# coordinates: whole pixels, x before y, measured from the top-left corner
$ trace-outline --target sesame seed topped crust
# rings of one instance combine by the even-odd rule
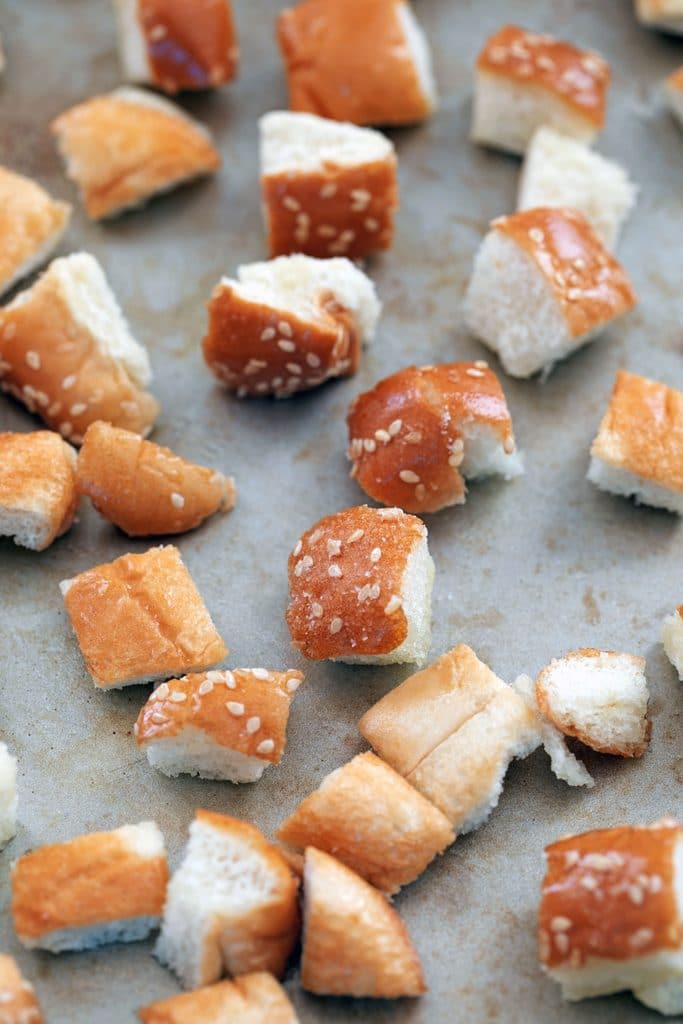
[[[279,764],[286,745],[286,730],[291,700],[303,679],[302,673],[292,670],[284,672],[267,672],[265,680],[250,669],[214,670],[207,673],[193,674],[165,682],[153,692],[142,709],[137,721],[136,736],[138,746],[144,747],[158,740],[178,736],[188,725],[201,730],[217,743],[246,755],[258,757],[273,764]]]
[[[191,89],[204,89],[217,86],[230,81],[236,76],[238,56],[237,39],[230,0],[137,0],[138,21],[145,38],[151,82],[168,93]]]
[[[290,600],[286,617],[294,645],[307,657],[316,660],[357,655],[378,655],[391,652],[403,643],[408,633],[408,623],[401,598],[402,583],[407,561],[416,544],[426,537],[426,528],[420,520],[397,509],[382,510],[362,506],[348,509],[324,518],[302,535],[300,552],[289,556]],[[330,555],[327,545],[328,540],[341,541],[339,554]],[[370,557],[375,548],[380,548],[381,558],[375,561]]]
[[[596,458],[674,491],[683,492],[683,393],[662,383],[624,371],[618,371],[608,407],[590,452]]]
[[[56,246],[70,219],[71,207],[66,203],[52,199],[50,195],[34,181],[0,166],[0,233],[3,243],[0,253],[0,294],[9,289],[20,277],[34,269],[36,260],[40,255],[44,260],[50,247]]]
[[[608,63],[599,55],[545,35],[530,32],[509,24],[488,39],[477,60],[478,70],[542,88],[556,95],[600,128],[604,124],[607,93],[610,82],[610,69]]]
[[[564,318],[573,337],[580,337],[626,312],[636,304],[637,297],[623,268],[604,246],[586,219],[576,211],[562,208],[539,207],[499,218],[491,223],[492,228],[510,238],[530,256],[546,278],[561,306]]]
[[[683,837],[683,830],[676,824],[662,823],[647,827],[620,826],[565,838],[546,848],[547,872],[543,883],[539,922],[540,959],[545,966],[579,968],[591,959],[626,960],[665,950],[679,949],[683,941],[683,929],[677,906],[675,883],[675,849]]]
[[[412,366],[388,377],[355,399],[347,417],[349,436],[348,456],[353,464],[352,474],[369,496],[388,505],[396,505],[410,512],[432,512],[465,501],[465,482],[460,471],[465,449],[462,433],[463,424],[480,423],[490,426],[499,437],[506,451],[514,452],[514,439],[509,411],[498,378],[483,362],[421,367]]]

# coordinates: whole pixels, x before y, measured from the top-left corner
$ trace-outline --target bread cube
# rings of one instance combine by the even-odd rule
[[[138,1016],[142,1024],[299,1024],[299,1020],[282,986],[267,972],[256,972],[238,977],[233,981],[226,981],[156,1002],[138,1011]]]
[[[499,474],[509,480],[523,472],[522,457],[516,449],[509,411],[498,379],[483,361],[420,367],[413,366],[387,377],[352,402],[347,418],[349,437],[348,456],[352,463],[351,474],[370,497],[385,504],[398,506],[408,512],[425,513],[464,503],[467,490],[465,480]]]
[[[683,884],[683,829],[670,818],[648,827],[623,825],[566,837],[546,848],[547,871],[543,882],[539,918],[539,956],[544,971],[561,985],[564,998],[573,1001],[630,990],[645,1005],[669,1016],[683,1014],[683,918],[680,895]]]
[[[428,652],[431,638],[431,599],[434,565],[427,546],[427,529],[420,520],[397,509],[378,509],[362,506],[345,510],[322,519],[301,536],[289,558],[289,579],[290,599],[286,617],[294,647],[313,660],[332,659],[354,664],[422,662]]]
[[[53,121],[51,129],[66,167],[66,175],[78,185],[88,216],[94,220],[115,217],[123,212],[143,205],[153,197],[194,179],[212,173],[220,166],[220,157],[206,128],[176,105],[155,94],[131,87],[122,87],[109,94],[94,97],[70,108]]]
[[[214,670],[164,682],[153,692],[142,709],[134,728],[138,747],[144,749],[151,765],[171,777],[184,773],[210,779],[223,779],[235,783],[254,782],[260,779],[266,766],[280,763],[286,744],[286,731],[291,700],[304,677],[298,671],[274,672],[257,669]]]
[[[569,749],[563,732],[541,713],[538,705],[535,681],[527,675],[521,674],[510,685],[525,701],[536,717],[541,742],[550,760],[551,770],[556,777],[571,786],[584,786],[590,789],[596,784],[584,765]]]
[[[261,118],[261,189],[271,257],[298,252],[320,258],[339,256],[357,259],[390,247],[394,231],[393,222],[398,203],[397,162],[393,143],[377,131],[304,113],[272,112]]]
[[[13,866],[11,876],[11,911],[18,940],[27,948],[45,949],[53,953],[88,949],[108,943],[143,940],[158,925],[165,898],[168,873],[163,837],[153,821],[135,825],[126,825],[111,832],[90,833],[60,844],[43,846],[19,858]]]
[[[54,199],[41,187],[30,179],[0,166],[0,237],[2,244],[0,251],[0,297],[11,290],[18,281],[30,275],[43,264],[57,247],[69,225],[72,209],[69,204]]]
[[[150,431],[159,413],[159,403],[145,390],[152,376],[147,352],[134,338],[99,263],[89,253],[77,253],[53,261],[36,283],[0,310],[0,388],[24,403],[30,412],[38,414],[47,425],[75,444],[80,444],[89,425],[99,419],[144,435]]]
[[[681,605],[669,616],[665,619],[662,629],[662,642],[667,656],[679,675],[679,679],[683,682],[683,605]]]
[[[563,207],[575,209],[587,219],[606,248],[614,251],[622,227],[636,204],[637,189],[621,166],[595,152],[583,143],[543,126],[537,130],[529,143],[520,179],[517,209],[523,210],[541,207]]]
[[[110,563],[100,565],[60,584],[66,608],[89,673],[97,687],[107,689],[164,679],[186,672],[197,672],[214,665],[228,653],[176,547],[155,547],[142,554],[127,554]]]
[[[683,0],[635,0],[635,12],[639,21],[646,26],[675,34],[683,34]]]
[[[477,254],[466,298],[466,322],[472,333],[498,354],[505,369],[511,376],[526,378],[543,369],[549,371],[553,365],[596,337],[616,318],[631,309],[636,304],[636,296],[624,269],[610,254],[582,215],[570,209],[542,207],[513,214],[494,221]]]
[[[121,64],[125,80],[150,85],[172,95],[182,90],[201,90],[216,87],[230,81],[236,76],[239,53],[231,0],[148,0],[113,0],[117,18]]]
[[[602,490],[633,498],[638,502],[683,515],[683,393],[664,384],[624,371],[619,370],[606,413],[592,446],[588,479]]]
[[[78,506],[78,495],[76,487],[76,452],[58,434],[48,431],[25,433],[0,433],[0,536],[11,536],[16,544],[37,551],[45,550],[57,538],[70,529]]]
[[[363,343],[373,339],[381,309],[372,281],[346,258],[319,260],[302,254],[239,267],[237,280],[223,278],[214,290],[209,305],[209,325],[203,344],[204,359],[214,375],[239,398],[272,396],[285,398],[317,386],[330,379],[355,373],[359,365]]]
[[[568,43],[508,24],[488,39],[477,60],[472,130],[473,141],[517,154],[523,154],[537,128],[546,126],[589,144],[604,126],[607,94],[610,81],[610,67],[601,56]]]
[[[0,1019],[3,1024],[45,1024],[45,1019],[37,997],[31,984],[24,979],[13,957],[6,955],[0,955]]]

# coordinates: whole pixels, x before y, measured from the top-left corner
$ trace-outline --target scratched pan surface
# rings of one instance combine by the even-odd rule
[[[225,162],[219,175],[106,226],[89,225],[78,205],[63,251],[87,249],[99,257],[139,339],[149,347],[163,410],[154,438],[191,458],[235,474],[240,498],[233,512],[178,540],[182,553],[231,651],[227,664],[303,667],[308,679],[294,702],[285,761],[252,787],[165,778],[149,769],[132,741],[132,726],[149,688],[99,694],[88,681],[56,586],[62,578],[147,544],[126,539],[84,506],[77,527],[42,555],[25,552],[0,539],[0,728],[20,763],[20,829],[1,859],[0,948],[14,953],[44,1000],[52,1024],[112,1024],[133,1020],[134,1008],[177,991],[174,980],[151,956],[151,942],[57,957],[20,950],[7,915],[9,862],[32,846],[153,816],[166,834],[173,866],[178,862],[194,809],[202,806],[253,820],[268,833],[332,770],[364,748],[355,724],[364,710],[411,671],[305,664],[289,647],[284,620],[287,554],[300,532],[320,516],[364,500],[346,473],[344,413],[352,397],[382,376],[412,362],[479,358],[487,354],[463,330],[461,302],[473,255],[489,219],[514,207],[518,162],[468,144],[472,60],[484,36],[510,19],[593,46],[608,56],[615,70],[607,129],[598,148],[626,164],[643,191],[620,250],[642,299],[631,318],[555,371],[547,383],[504,381],[528,471],[520,480],[473,485],[466,507],[429,518],[430,544],[437,565],[432,655],[466,641],[507,680],[579,645],[622,649],[647,656],[654,724],[651,750],[638,763],[587,757],[597,782],[593,792],[571,790],[551,777],[544,753],[513,766],[499,807],[486,827],[455,845],[396,901],[423,959],[430,992],[418,1002],[391,1004],[318,999],[302,994],[294,971],[286,982],[303,1022],[369,1021],[638,1022],[656,1017],[625,996],[566,1006],[536,964],[534,930],[544,844],[566,832],[682,811],[681,689],[657,641],[662,616],[683,600],[682,533],[676,518],[599,493],[585,481],[588,448],[619,366],[683,386],[683,300],[677,247],[683,234],[683,137],[661,106],[657,82],[683,59],[683,44],[637,28],[629,0],[532,2],[417,0],[416,6],[432,42],[443,100],[438,114],[424,127],[394,133],[401,166],[402,205],[395,248],[370,266],[385,307],[379,335],[357,376],[289,402],[236,402],[218,389],[199,356],[207,298],[219,276],[265,254],[256,181],[257,116],[286,102],[271,25],[280,4],[271,0],[236,0],[243,54],[241,77],[233,87],[185,103],[214,129]],[[106,0],[3,0],[0,10],[9,68],[0,88],[0,160],[39,179],[58,195],[75,201],[46,131],[49,120],[71,103],[119,84],[112,17]],[[37,424],[20,406],[0,396],[0,429],[29,431]]]

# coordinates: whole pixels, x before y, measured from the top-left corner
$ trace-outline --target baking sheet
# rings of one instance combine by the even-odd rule
[[[100,259],[138,337],[150,350],[163,412],[153,438],[192,459],[236,475],[237,508],[177,542],[231,653],[227,664],[301,667],[307,678],[293,705],[285,760],[253,787],[164,778],[135,749],[131,729],[148,687],[98,694],[85,673],[57,588],[60,579],[149,544],[125,539],[84,504],[77,527],[40,556],[0,539],[0,726],[20,765],[20,833],[0,857],[0,949],[13,953],[36,986],[52,1024],[111,1024],[133,1020],[134,1008],[178,991],[174,979],[151,958],[151,943],[112,946],[91,954],[48,955],[20,950],[7,913],[9,863],[31,846],[153,817],[166,835],[173,866],[178,862],[194,810],[200,806],[247,818],[269,833],[328,773],[364,748],[355,722],[374,701],[413,671],[410,667],[356,668],[305,662],[291,650],[284,620],[287,554],[300,532],[321,516],[365,500],[346,472],[344,415],[352,396],[408,363],[487,357],[462,327],[461,300],[474,252],[490,218],[513,209],[519,162],[468,144],[472,61],[484,37],[508,20],[594,46],[614,67],[608,126],[597,148],[624,163],[641,187],[640,203],[619,250],[642,299],[634,315],[555,371],[547,383],[503,381],[528,470],[518,481],[475,484],[465,507],[427,518],[436,573],[432,656],[465,641],[507,681],[579,645],[623,650],[647,656],[654,724],[651,748],[641,762],[587,756],[597,786],[591,792],[572,790],[552,777],[542,751],[511,768],[500,805],[487,826],[456,844],[396,900],[424,963],[429,993],[417,1002],[380,1003],[312,998],[301,991],[294,971],[286,983],[302,1021],[493,1022],[638,1022],[657,1018],[626,995],[567,1006],[536,964],[535,923],[545,844],[566,832],[681,813],[682,756],[681,687],[658,642],[661,618],[683,600],[682,535],[677,518],[600,493],[585,481],[589,447],[619,366],[683,387],[683,296],[678,255],[683,228],[683,136],[663,108],[657,83],[683,60],[683,43],[638,28],[628,0],[469,0],[415,0],[432,43],[443,102],[437,115],[423,127],[393,132],[400,156],[402,203],[395,248],[369,266],[385,305],[379,336],[355,377],[287,402],[239,402],[221,392],[199,355],[207,299],[215,282],[239,263],[265,258],[257,181],[257,117],[287,101],[272,25],[282,2],[235,0],[243,54],[240,81],[218,93],[182,101],[214,129],[225,163],[216,178],[159,199],[146,209],[104,226],[88,224],[79,205],[62,252],[87,249]],[[106,0],[3,0],[0,15],[9,67],[0,87],[0,159],[74,202],[47,131],[48,121],[68,105],[120,83],[113,22]],[[4,395],[0,400],[0,430],[30,430],[37,421]]]

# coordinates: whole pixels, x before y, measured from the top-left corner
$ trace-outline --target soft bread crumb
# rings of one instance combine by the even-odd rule
[[[0,741],[0,850],[17,834],[17,814],[18,800],[16,784],[17,770],[17,760],[9,752],[5,743]]]
[[[394,156],[395,149],[391,141],[379,131],[306,113],[289,111],[272,111],[262,116],[259,122],[261,136],[260,149],[261,173],[266,176],[288,173],[322,172],[330,165],[344,168],[384,161]]]
[[[683,606],[665,619],[662,628],[662,642],[667,656],[683,681],[683,619],[681,615]]]
[[[571,786],[582,786],[592,788],[595,782],[585,767],[567,747],[563,734],[541,714],[536,701],[535,683],[528,675],[520,675],[511,684],[513,688],[536,714],[543,747],[550,758],[552,770],[556,777]]]

